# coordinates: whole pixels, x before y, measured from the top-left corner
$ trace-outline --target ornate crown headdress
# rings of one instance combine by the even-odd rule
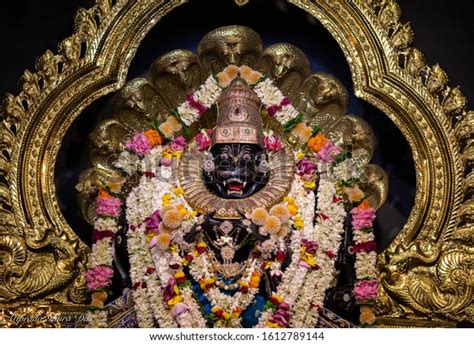
[[[236,79],[222,94],[217,102],[218,106],[217,125],[212,138],[212,145],[223,143],[238,143],[257,144],[263,147],[263,127],[260,109],[261,104],[260,100],[254,91],[250,89],[246,82],[240,79]]]

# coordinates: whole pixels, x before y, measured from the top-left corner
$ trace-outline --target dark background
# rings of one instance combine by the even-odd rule
[[[155,26],[141,44],[129,70],[129,78],[145,75],[152,60],[163,53],[176,48],[196,49],[196,45],[204,34],[218,26],[234,24],[248,25],[261,34],[265,46],[275,43],[287,41],[300,47],[310,59],[313,71],[325,71],[333,74],[342,81],[352,95],[352,86],[348,67],[337,44],[321,25],[310,21],[305,13],[292,5],[280,6],[273,0],[252,0],[250,4],[239,9],[229,0],[212,1],[192,0],[188,4],[178,7]],[[24,69],[34,70],[34,60],[48,49],[56,51],[56,44],[73,33],[73,17],[79,7],[88,6],[88,1],[82,0],[55,1],[49,0],[35,1],[25,0],[3,5],[0,14],[0,27],[3,34],[2,44],[0,96],[7,92],[16,93],[16,85]],[[429,65],[440,63],[451,79],[453,85],[459,84],[470,100],[474,99],[474,81],[470,64],[474,54],[470,39],[474,26],[470,18],[474,5],[471,1],[421,0],[398,0],[403,12],[402,22],[411,21],[416,37],[414,45],[426,54]],[[364,118],[374,130],[378,144],[373,162],[382,166],[390,177],[390,193],[387,202],[379,211],[375,230],[380,249],[385,248],[405,223],[413,204],[415,192],[415,175],[410,149],[397,127],[382,113],[370,105],[352,96],[350,111]],[[109,106],[112,95],[108,95],[90,105],[70,128],[63,142],[56,166],[56,184],[61,208],[67,220],[85,242],[89,242],[91,228],[77,215],[74,186],[80,171],[88,167],[86,146],[88,141],[88,134],[100,120],[110,116]],[[202,14],[203,5],[213,11]]]

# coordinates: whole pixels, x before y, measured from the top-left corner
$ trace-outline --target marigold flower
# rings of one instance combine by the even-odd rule
[[[317,135],[310,138],[307,144],[310,149],[317,153],[326,143],[327,142],[327,138],[321,133],[318,133]]]
[[[182,220],[183,220],[183,216],[179,210],[177,210],[173,209],[166,212],[163,217],[163,222],[165,226],[171,229],[176,229],[181,226]]]
[[[361,200],[364,196],[364,194],[362,190],[356,185],[356,186],[350,188],[348,187],[344,188],[344,192],[345,192],[350,202],[357,202]]]
[[[281,204],[279,204],[274,206],[270,209],[270,214],[275,216],[279,218],[282,223],[288,222],[290,215],[288,208],[285,205]]]
[[[301,122],[300,122],[293,128],[292,133],[294,135],[299,139],[299,141],[304,143],[305,142],[311,137],[312,131],[305,123]]]
[[[277,216],[271,215],[266,219],[264,226],[268,233],[273,234],[277,234],[279,231],[281,227],[281,221]]]
[[[221,72],[216,75],[218,84],[221,88],[225,88],[229,86],[233,79],[230,78],[228,74],[224,72]]]
[[[253,85],[257,83],[263,76],[260,72],[256,71],[253,71],[245,81],[250,85]]]
[[[177,118],[173,116],[169,116],[166,122],[174,132],[177,132],[181,130],[182,129],[182,125]]]
[[[282,225],[278,233],[277,234],[278,236],[283,238],[286,237],[289,231],[289,229],[288,225],[284,224],[285,225]]]
[[[174,132],[171,126],[168,122],[163,122],[165,123],[160,124],[158,128],[161,133],[168,139],[170,139],[173,137],[174,133]]]
[[[261,207],[259,207],[254,209],[250,217],[252,221],[253,222],[257,225],[260,226],[264,225],[267,219],[268,215],[267,210]]]
[[[162,250],[164,250],[168,248],[170,244],[171,240],[171,238],[170,234],[166,232],[161,232],[163,233],[158,234],[157,239],[157,246]]]
[[[222,71],[225,72],[232,80],[235,79],[238,75],[239,71],[239,67],[235,65],[229,65]]]
[[[373,311],[373,307],[366,305],[362,305],[360,308],[360,323],[364,325],[373,325],[375,322],[376,318]]]
[[[179,204],[177,207],[177,209],[182,215],[184,217],[186,216],[188,212],[187,211],[184,205],[183,204]]]
[[[359,209],[367,209],[371,207],[369,201],[366,199],[362,201],[358,206]]]
[[[163,218],[166,212],[170,211],[168,210],[173,210],[175,209],[173,205],[169,204],[168,204],[164,206],[163,206],[161,210],[159,212],[160,217]]]
[[[240,75],[245,81],[251,74],[254,70],[253,69],[246,65],[241,65],[239,69]]]
[[[162,139],[158,131],[154,130],[155,129],[152,129],[145,131],[144,134],[148,139],[152,147],[155,147],[161,144],[163,140]]]
[[[288,205],[288,209],[291,215],[294,216],[296,215],[298,210],[298,206],[297,205],[293,203]]]
[[[100,189],[99,192],[98,197],[101,198],[108,199],[113,198],[108,192],[103,189]]]

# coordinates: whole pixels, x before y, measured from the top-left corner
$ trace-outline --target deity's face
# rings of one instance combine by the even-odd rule
[[[204,171],[206,184],[210,191],[223,198],[240,199],[248,197],[252,195],[263,188],[268,181],[268,165],[265,154],[262,148],[257,145],[249,144],[217,144],[211,149],[214,165],[213,171]]]

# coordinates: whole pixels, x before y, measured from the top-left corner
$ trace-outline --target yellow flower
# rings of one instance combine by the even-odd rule
[[[273,234],[277,234],[279,231],[281,227],[281,221],[277,216],[271,215],[270,217],[269,215],[265,222],[264,227],[268,233]]]
[[[261,226],[265,224],[265,221],[267,220],[268,214],[267,212],[264,208],[260,207],[259,207],[254,209],[250,217],[252,221],[253,222],[257,225]]]
[[[164,225],[168,228],[172,229],[176,229],[180,227],[183,219],[183,216],[179,210],[169,210],[164,214],[163,221]]]
[[[287,224],[285,224],[281,226],[280,230],[277,234],[278,236],[283,238],[284,236],[285,238],[288,233],[289,229]]]
[[[181,295],[177,295],[175,296],[168,301],[168,305],[170,306],[174,306],[179,303],[183,301],[183,297]]]
[[[173,189],[173,192],[176,194],[174,195],[180,196],[184,194],[184,189],[180,187],[176,187],[178,188]]]
[[[282,328],[282,326],[277,323],[269,321],[267,323],[268,327],[273,328]]]
[[[316,187],[316,183],[313,179],[313,181],[308,181],[304,182],[303,186],[307,189],[315,189]]]
[[[164,232],[157,235],[157,245],[160,249],[164,250],[168,248],[170,244],[171,240],[171,238],[170,234]]]
[[[283,300],[282,296],[276,293],[272,293],[272,294],[271,298],[277,301],[278,304],[280,304],[284,301]]]
[[[221,307],[217,306],[215,306],[211,308],[211,312],[215,313],[220,310],[221,310]]]
[[[296,156],[297,159],[300,160],[304,158],[305,158],[305,154],[303,152],[299,151]]]
[[[153,232],[150,232],[146,233],[146,237],[148,243],[149,242],[153,239],[153,237],[157,235],[157,233]]]
[[[174,274],[174,278],[177,279],[179,279],[185,277],[185,275],[183,271],[180,270],[178,271]]]
[[[167,193],[162,196],[162,202],[163,206],[168,205],[171,203],[172,195],[169,193]]]
[[[284,223],[288,221],[290,216],[288,209],[285,205],[281,204],[280,204],[273,206],[270,210],[270,214],[275,216],[279,218],[282,223]]]
[[[288,205],[288,209],[291,215],[294,216],[296,215],[298,210],[298,206],[295,204],[293,203]]]
[[[174,151],[172,154],[172,156],[177,157],[175,158],[180,159],[182,155],[182,151]]]
[[[184,205],[183,204],[179,204],[177,207],[178,210],[182,215],[184,218],[187,214],[187,211]]]
[[[301,252],[300,259],[305,262],[312,267],[314,267],[316,264],[316,262],[313,254],[307,253],[305,248],[302,248]]]
[[[283,200],[289,204],[291,204],[295,203],[295,199],[288,196],[285,196]]]
[[[298,230],[300,230],[304,228],[304,223],[303,218],[299,215],[297,215],[294,220],[294,222],[293,227]]]
[[[197,214],[197,211],[194,211],[194,210],[190,212],[189,215],[190,218],[194,218]]]
[[[223,316],[225,320],[229,320],[230,319],[230,315],[229,313],[224,311],[222,314],[222,316]]]

